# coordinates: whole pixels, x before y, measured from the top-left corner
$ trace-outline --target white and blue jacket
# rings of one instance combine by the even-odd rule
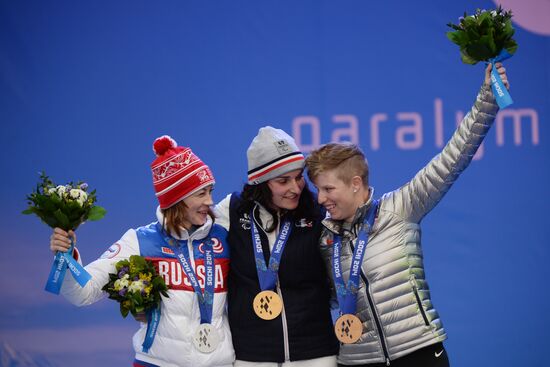
[[[119,260],[126,259],[133,255],[140,255],[152,261],[169,288],[169,298],[163,297],[161,307],[161,318],[153,344],[148,353],[142,353],[142,345],[148,324],[143,323],[133,337],[133,344],[137,360],[165,367],[188,366],[231,366],[234,360],[234,353],[226,311],[227,279],[230,265],[229,248],[226,244],[227,230],[214,223],[209,216],[207,222],[190,234],[183,229],[181,238],[172,233],[173,238],[186,241],[194,270],[202,287],[204,287],[204,259],[201,253],[203,239],[210,235],[214,242],[215,274],[215,294],[212,315],[212,323],[217,330],[220,337],[220,344],[216,350],[209,354],[202,353],[195,349],[192,343],[193,336],[200,323],[200,314],[198,300],[191,284],[171,248],[162,241],[157,229],[157,222],[135,229],[130,229],[98,259],[84,267],[93,277],[83,289],[70,276],[66,276],[61,292],[72,303],[79,306],[92,304],[108,295],[100,289],[108,282],[108,274],[116,272],[115,265]],[[164,218],[159,208],[157,211],[158,223],[162,223]]]

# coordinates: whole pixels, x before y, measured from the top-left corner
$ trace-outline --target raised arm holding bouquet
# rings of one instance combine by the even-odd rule
[[[166,135],[155,140],[153,147],[157,157],[151,165],[155,193],[159,202],[155,222],[128,231],[99,258],[86,266],[86,270],[91,274],[91,279],[85,287],[76,286],[74,282],[65,282],[60,292],[75,305],[89,305],[107,296],[119,302],[122,315],[147,313],[147,323],[142,323],[132,340],[135,352],[134,367],[153,366],[232,366],[234,355],[226,312],[227,277],[229,270],[229,253],[226,243],[227,232],[215,222],[209,207],[213,204],[211,196],[215,180],[209,168],[188,147],[179,147],[174,140]],[[54,251],[66,252],[70,247],[72,233],[56,227],[49,246]]]
[[[503,84],[503,82],[496,71],[495,63],[510,58],[516,51],[518,46],[516,42],[512,37],[514,33],[514,29],[511,21],[512,15],[512,11],[504,11],[500,6],[496,9],[490,11],[477,9],[473,15],[469,15],[465,12],[463,17],[460,17],[458,24],[448,23],[447,25],[454,30],[447,32],[447,37],[454,43],[460,47],[461,58],[464,63],[473,65],[479,62],[492,63],[491,84],[497,103],[501,109],[513,104],[512,98]]]

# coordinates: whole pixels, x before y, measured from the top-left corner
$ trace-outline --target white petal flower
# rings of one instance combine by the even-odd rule
[[[135,281],[134,281],[130,284],[129,289],[130,292],[141,292],[145,287],[145,286],[141,280],[137,280]]]
[[[114,288],[117,292],[118,291],[122,289],[121,283],[121,279],[117,279],[114,283]]]
[[[129,281],[125,276],[124,278],[116,280],[119,281],[120,281],[119,284],[121,288],[123,288],[128,287],[130,282]]]
[[[67,191],[66,187],[62,185],[58,185],[56,188],[56,189],[58,196],[62,197]]]
[[[80,196],[80,194],[81,190],[77,189],[71,189],[69,192],[69,194],[70,198],[74,199],[78,199]]]

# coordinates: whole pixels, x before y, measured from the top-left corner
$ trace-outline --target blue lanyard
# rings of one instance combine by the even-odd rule
[[[269,263],[269,267],[266,266],[262,245],[261,238],[253,217],[253,213],[250,214],[251,226],[252,242],[254,249],[256,266],[261,290],[272,290],[276,288],[277,274],[279,269],[281,257],[288,239],[291,233],[291,222],[287,219],[283,224],[271,253]]]
[[[152,346],[160,320],[161,312],[161,308],[160,303],[156,308],[152,309],[147,312],[147,328],[143,343],[142,344],[142,350],[144,353],[148,353],[151,346]]]
[[[378,201],[373,200],[363,222],[363,225],[359,233],[357,243],[355,248],[353,254],[349,278],[346,286],[342,277],[340,256],[341,248],[341,237],[336,235],[333,247],[333,265],[332,267],[337,297],[340,308],[343,314],[355,314],[356,310],[357,293],[359,286],[359,278],[361,271],[362,262],[365,254],[368,241],[368,233],[373,226],[378,205]]]
[[[71,273],[80,286],[84,287],[91,278],[91,276],[72,256],[74,245],[73,239],[71,237],[71,245],[68,252],[63,253],[58,251],[55,256],[45,288],[46,291],[56,294],[59,294],[67,269],[69,269]]]
[[[161,235],[165,242],[171,246],[191,284],[198,298],[201,320],[201,324],[206,323],[211,323],[212,315],[214,292],[214,282],[215,278],[214,269],[214,258],[211,238],[207,237],[203,242],[205,270],[205,275],[206,279],[205,283],[204,292],[201,288],[194,270],[191,265],[189,252],[187,246],[179,241],[167,236],[164,231],[160,231]]]

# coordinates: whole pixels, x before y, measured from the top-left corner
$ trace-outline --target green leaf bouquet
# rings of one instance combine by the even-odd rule
[[[511,57],[516,51],[518,46],[516,42],[512,37],[514,34],[514,29],[511,21],[512,15],[512,11],[504,11],[500,6],[496,9],[490,11],[477,9],[473,15],[469,15],[465,12],[463,17],[460,17],[458,24],[448,23],[447,25],[454,30],[447,32],[447,36],[451,41],[459,46],[462,61],[467,64],[475,64],[481,61],[488,62],[501,54],[504,49]]]
[[[168,289],[162,277],[158,275],[152,262],[139,255],[132,255],[126,260],[121,260],[116,263],[116,273],[109,273],[109,282],[101,289],[108,293],[108,298],[118,301],[120,304],[120,313],[124,318],[130,313],[135,317],[138,313],[147,312],[158,307],[161,301],[161,296],[168,297]]]
[[[96,201],[95,189],[88,194],[88,185],[81,181],[75,184],[71,182],[65,185],[56,185],[43,171],[40,175],[41,181],[33,192],[27,196],[29,206],[22,214],[35,214],[45,223],[52,228],[58,227],[66,231],[75,230],[81,224],[87,220],[98,220],[104,217],[106,212],[104,208],[94,205]],[[71,246],[67,252],[57,252],[44,290],[59,295],[67,268],[75,279],[83,288],[92,277],[72,256],[74,245],[73,237],[71,240]]]
[[[103,207],[95,205],[96,200],[96,190],[88,192],[88,185],[84,182],[80,181],[75,184],[71,182],[65,185],[56,185],[43,171],[40,175],[41,181],[33,192],[27,196],[29,206],[22,214],[35,214],[45,223],[52,228],[58,227],[66,231],[75,230],[81,224],[87,220],[95,221],[104,217],[106,211]]]

